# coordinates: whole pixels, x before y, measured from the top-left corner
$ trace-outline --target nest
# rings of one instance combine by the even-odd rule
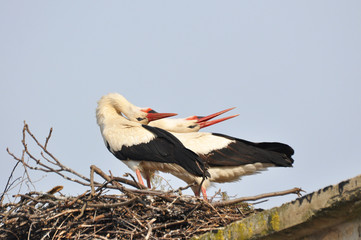
[[[19,195],[20,199],[17,203],[6,204],[0,207],[1,221],[0,238],[5,239],[124,239],[188,239],[194,236],[226,225],[232,222],[243,218],[255,212],[248,204],[239,204],[235,206],[225,206],[215,207],[202,199],[166,193],[160,194],[138,193],[135,197],[126,194],[114,195],[103,194],[103,189],[97,189],[100,191],[93,195],[88,191],[77,197],[64,197],[46,193],[33,192],[23,195]]]
[[[193,185],[169,191],[150,190],[136,182],[130,174],[131,179],[116,177],[111,174],[106,174],[99,168],[94,165],[90,166],[90,178],[84,176],[59,161],[53,154],[48,151],[47,146],[52,133],[51,128],[44,144],[40,143],[29,129],[28,125],[24,123],[22,144],[24,148],[20,157],[7,150],[16,162],[0,199],[0,239],[7,239],[188,239],[192,237],[227,225],[262,210],[251,207],[245,201],[257,200],[262,198],[283,195],[291,193],[300,193],[300,188],[248,197],[212,202],[215,196],[207,201],[191,196],[183,196],[181,191]],[[56,174],[68,181],[86,186],[90,189],[78,196],[67,197],[59,193],[63,186],[57,186],[45,193],[33,191],[23,194],[14,195],[15,201],[3,204],[4,197],[16,180],[12,180],[14,171],[18,165],[23,165],[25,174],[30,181],[28,170],[33,170]],[[28,135],[40,152],[36,155],[28,148],[27,137]],[[99,183],[93,179],[96,172],[104,181]],[[109,194],[115,190],[120,194]]]

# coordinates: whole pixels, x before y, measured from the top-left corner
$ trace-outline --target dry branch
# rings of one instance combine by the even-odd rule
[[[9,182],[12,180],[13,176],[13,174],[19,163],[18,161],[13,168],[8,179],[3,192],[1,195],[0,200],[0,205],[2,205],[5,193],[9,190],[16,180],[16,178],[13,182]]]
[[[259,200],[260,199],[278,196],[281,196],[289,194],[297,194],[299,197],[301,192],[305,192],[300,188],[293,188],[293,189],[282,191],[275,192],[262,194],[254,196],[248,197],[244,197],[230,200],[226,201],[218,202],[213,203],[213,206],[223,206],[236,204],[242,202]]]

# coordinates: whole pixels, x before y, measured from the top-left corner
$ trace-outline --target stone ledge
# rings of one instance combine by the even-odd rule
[[[327,237],[327,239],[361,239],[361,175],[355,177],[337,184],[328,186],[299,198],[293,201],[271,209],[261,212],[249,217],[233,223],[223,228],[192,238],[197,240],[216,239],[300,239],[318,239]],[[334,234],[329,237],[328,234]]]

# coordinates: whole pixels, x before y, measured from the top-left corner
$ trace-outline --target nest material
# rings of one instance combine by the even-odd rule
[[[0,239],[7,239],[188,239],[194,236],[226,225],[234,221],[239,220],[255,212],[246,202],[236,205],[215,207],[204,200],[193,197],[176,194],[159,194],[155,195],[144,193],[140,193],[135,196],[103,194],[101,189],[93,196],[89,191],[76,197],[64,197],[51,194],[42,194],[34,191],[20,196],[19,202],[7,204],[0,207]]]

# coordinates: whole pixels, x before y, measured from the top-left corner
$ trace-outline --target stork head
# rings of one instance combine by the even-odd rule
[[[103,125],[106,118],[114,119],[118,119],[119,115],[124,116],[130,121],[135,122],[142,124],[147,124],[152,121],[159,119],[176,115],[178,114],[173,113],[158,113],[150,108],[141,108],[136,106],[129,102],[126,98],[121,95],[117,93],[110,93],[105,95],[98,101],[98,105],[96,111],[97,122],[101,126]]]
[[[163,119],[155,121],[149,124],[151,126],[158,127],[168,131],[182,133],[192,132],[196,132],[205,127],[210,126],[215,124],[229,119],[238,116],[238,114],[227,117],[222,118],[209,121],[211,119],[231,110],[235,108],[230,108],[225,110],[203,117],[205,116],[191,116],[187,118],[181,119]]]
[[[177,119],[162,119],[149,123],[149,125],[153,127],[157,127],[163,129],[167,131],[179,133],[196,132],[200,130],[200,125],[198,124],[196,119],[191,119],[179,118]]]

